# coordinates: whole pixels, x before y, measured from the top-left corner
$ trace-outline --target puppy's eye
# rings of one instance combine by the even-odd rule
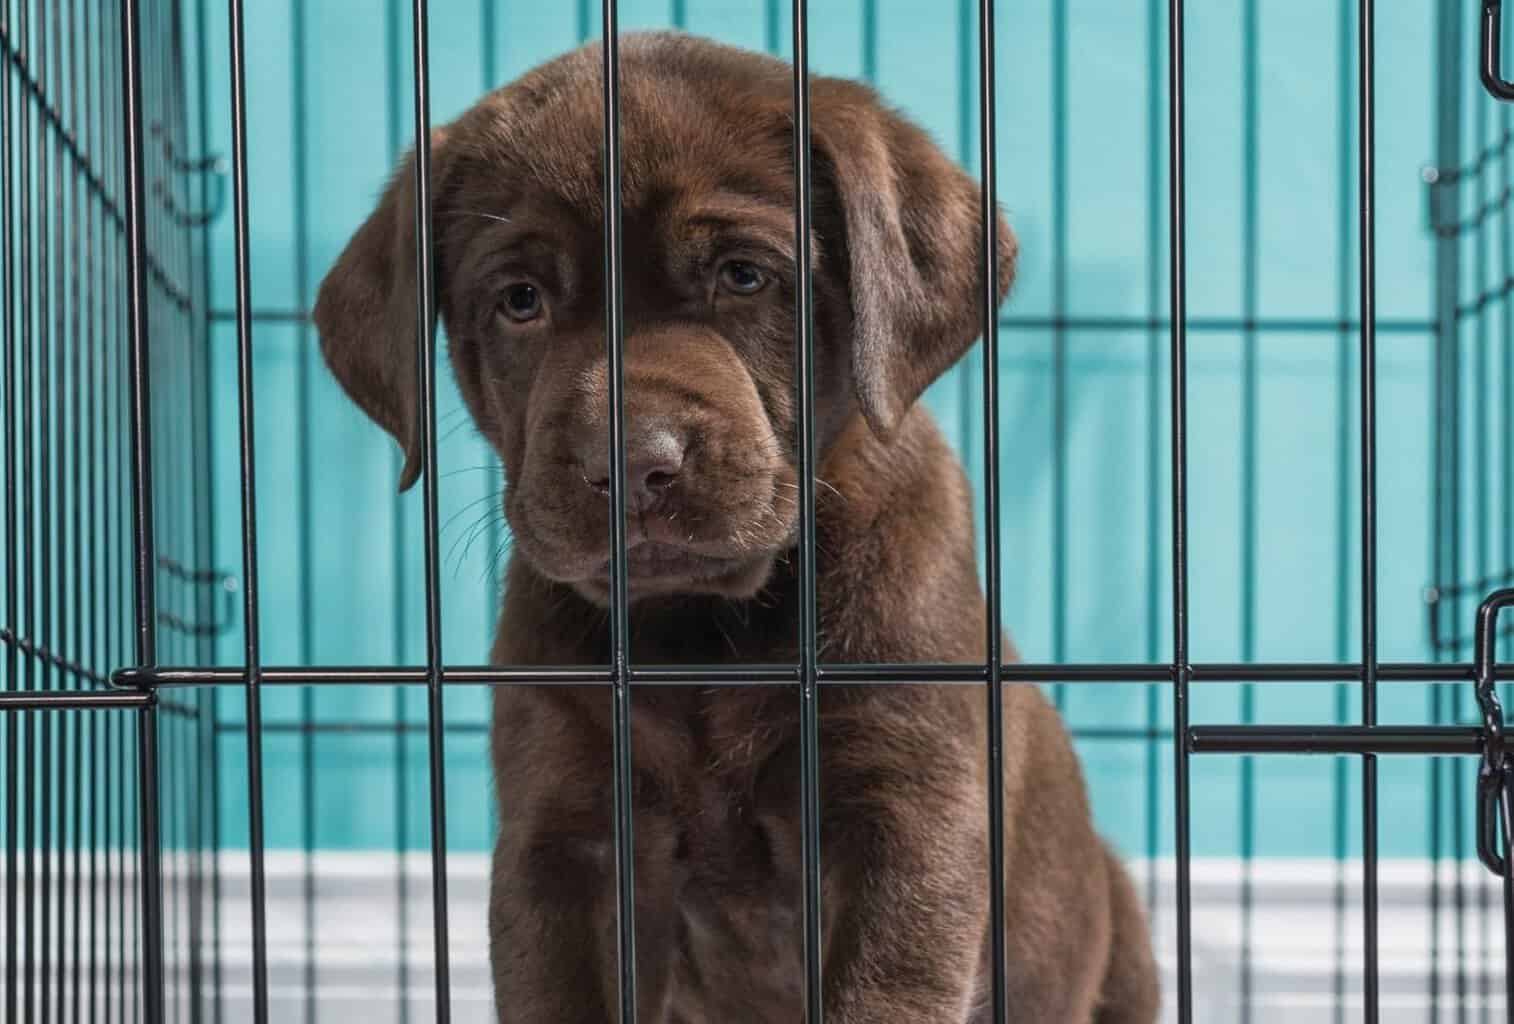
[[[540,293],[535,286],[524,283],[517,283],[507,289],[499,308],[504,315],[517,322],[528,322],[538,317],[543,309]]]
[[[725,289],[737,295],[751,295],[761,290],[766,285],[766,278],[760,268],[750,262],[739,260],[730,260],[721,265],[719,272],[720,280]]]

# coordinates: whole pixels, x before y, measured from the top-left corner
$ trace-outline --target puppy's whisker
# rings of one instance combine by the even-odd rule
[[[844,494],[834,485],[828,481],[818,476],[814,478],[816,483],[824,487],[834,494],[844,502],[848,500]]]
[[[470,472],[499,472],[501,467],[496,464],[492,465],[484,465],[456,468],[440,475],[442,479]]]
[[[445,215],[472,216],[491,220],[503,223],[513,223],[512,219],[506,216],[477,210],[455,208],[445,211]]]
[[[460,516],[484,502],[502,499],[503,491],[494,490],[470,501],[458,508],[443,524],[442,530],[444,534]]]
[[[454,578],[461,570],[462,564],[466,559],[468,552],[477,536],[486,530],[488,526],[494,523],[505,525],[503,518],[493,511],[486,511],[455,539],[448,552],[447,561],[450,562],[456,553],[459,544],[464,544],[462,555],[457,562],[457,566],[454,570]]]
[[[501,523],[501,520],[486,520],[474,527],[468,537],[468,544],[463,545],[463,552],[457,561],[457,573],[462,573],[463,564],[468,560],[468,554],[475,542],[484,533],[488,532],[488,528],[493,523]],[[483,563],[487,568],[491,565],[488,561]]]
[[[514,536],[507,533],[500,543],[495,547],[480,574],[480,580],[484,580],[491,576],[499,573],[502,559],[508,556],[514,545]]]

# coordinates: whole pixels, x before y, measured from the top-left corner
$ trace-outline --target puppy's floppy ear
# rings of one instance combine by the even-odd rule
[[[402,492],[412,486],[421,471],[420,431],[418,419],[417,363],[416,163],[413,152],[407,153],[374,210],[352,238],[323,281],[314,310],[323,355],[329,368],[355,403],[398,441],[406,457],[399,486]],[[437,128],[431,137],[432,204],[442,194],[450,163],[445,128]]]
[[[839,204],[845,234],[846,278],[853,323],[852,371],[860,407],[875,433],[886,438],[927,386],[957,361],[981,334],[980,186],[940,150],[925,132],[885,107],[871,90],[852,82],[817,80],[813,97],[814,151],[817,181],[823,178]],[[998,210],[998,301],[1004,300],[1014,276],[1018,245]]]

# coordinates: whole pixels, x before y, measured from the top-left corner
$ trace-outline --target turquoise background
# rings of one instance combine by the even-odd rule
[[[1353,660],[1359,656],[1355,340],[1332,325],[1356,315],[1354,0],[1206,0],[1188,5],[1191,583],[1194,661]],[[1001,334],[1004,619],[1027,660],[1160,662],[1170,657],[1166,332],[1144,326],[1167,313],[1165,4],[1031,1],[998,5],[999,194],[1022,244],[1021,274]],[[297,318],[410,139],[409,6],[372,0],[264,0],[247,8],[252,285],[255,325],[262,646],[267,664],[414,664],[423,657],[420,489],[397,498],[394,444],[347,400],[319,362],[314,333]],[[1378,181],[1380,657],[1390,661],[1430,659],[1424,589],[1431,580],[1432,247],[1423,169],[1435,156],[1435,4],[1380,4],[1378,31]],[[374,688],[266,691],[265,761],[270,845],[336,848],[427,846],[424,692]],[[869,78],[971,168],[976,162],[976,45],[971,3],[824,0],[811,5],[813,70]],[[1237,854],[1246,830],[1258,855],[1325,855],[1356,850],[1359,763],[1277,756],[1257,761],[1249,781],[1238,758],[1193,761],[1193,843],[1198,854]],[[1170,689],[1122,683],[1060,692],[1073,726],[1107,734],[1079,740],[1100,824],[1129,855],[1170,852]],[[440,406],[444,653],[451,663],[483,662],[494,622],[497,470],[462,409],[447,373]],[[486,90],[597,33],[597,5],[450,1],[431,5],[433,119],[451,119]],[[211,227],[215,564],[240,567],[231,217]],[[447,689],[449,848],[484,849],[492,833],[482,689]],[[788,51],[788,9],[746,0],[624,1],[622,30],[673,25],[743,46]],[[1255,688],[1204,684],[1192,696],[1195,722],[1326,722],[1358,714],[1355,689],[1305,684]],[[230,152],[224,4],[189,12],[189,74],[204,81],[206,150]],[[1385,854],[1421,855],[1428,844],[1428,763],[1409,757],[1382,764]],[[219,693],[222,842],[245,845],[245,748],[239,691]],[[980,480],[977,353],[929,392],[930,404]],[[1426,687],[1384,685],[1382,720],[1421,723],[1431,714]],[[1467,146],[1497,129],[1495,106],[1476,90],[1470,61],[1465,65]],[[1464,575],[1507,562],[1492,539],[1464,545]],[[1233,323],[1246,316],[1307,323],[1246,338]],[[215,642],[221,664],[241,662],[239,621]],[[1497,339],[1503,313],[1482,318]]]

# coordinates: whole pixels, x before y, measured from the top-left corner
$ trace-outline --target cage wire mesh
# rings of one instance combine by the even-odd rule
[[[809,66],[874,82],[977,171],[984,96],[996,99],[998,186],[1026,252],[1018,293],[999,318],[1001,417],[985,432],[981,348],[926,398],[975,476],[999,437],[1002,618],[1030,665],[1004,675],[1049,682],[1086,765],[1099,825],[1137,865],[1163,958],[1167,1020],[1505,1019],[1507,925],[1496,878],[1476,861],[1479,757],[1487,747],[1472,675],[1492,666],[1473,636],[1479,603],[1514,580],[1514,242],[1509,109],[1481,91],[1474,9],[1453,3],[1391,6],[1363,37],[1362,3],[1027,3],[989,13],[1000,58],[988,93],[980,73],[986,4],[858,0],[807,14]],[[5,502],[0,634],[3,1020],[492,1019],[481,912],[493,819],[485,756],[486,653],[508,541],[493,510],[502,480],[442,373],[432,497],[392,498],[395,455],[321,372],[307,315],[315,285],[428,109],[438,122],[531,65],[602,32],[596,5],[446,4],[425,17],[425,3],[3,0],[0,165]],[[786,3],[606,2],[623,29],[671,25],[793,58],[797,12]],[[1363,397],[1377,398],[1377,443],[1363,433]],[[1378,680],[1381,729],[1360,729]],[[1375,786],[1361,784],[1367,752],[1383,753]],[[256,440],[255,501],[241,472]],[[1375,449],[1381,480],[1360,474]]]

